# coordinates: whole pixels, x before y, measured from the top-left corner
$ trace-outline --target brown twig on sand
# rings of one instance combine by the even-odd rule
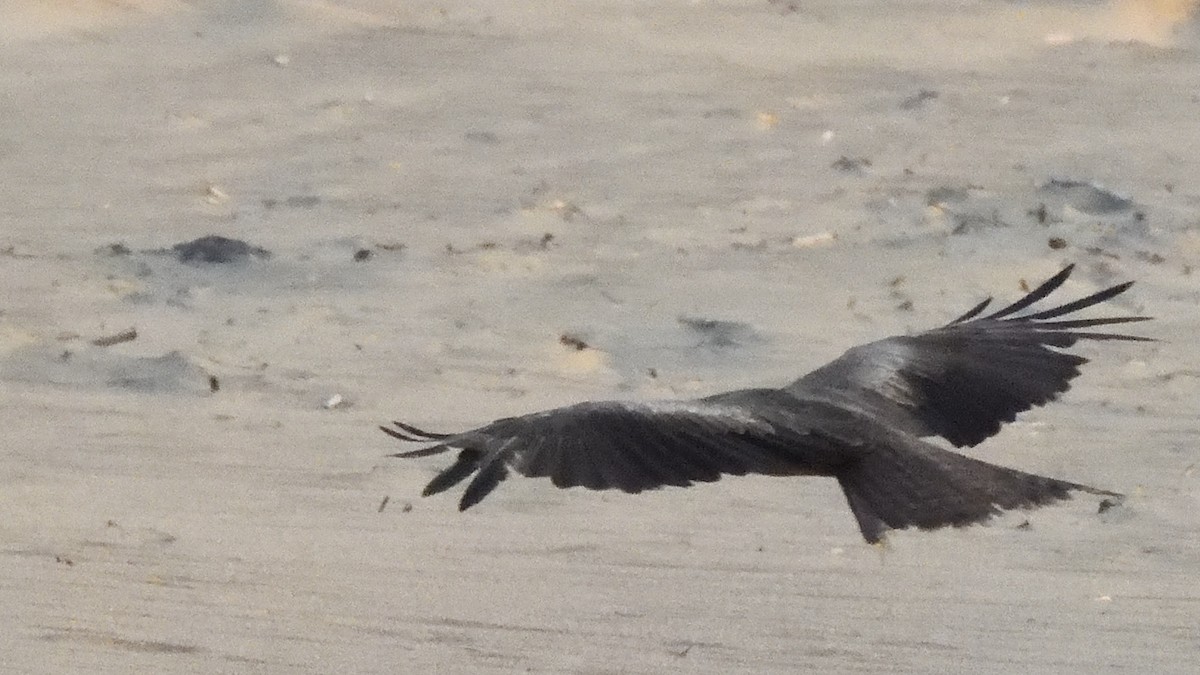
[[[130,328],[126,330],[109,336],[97,338],[91,341],[92,346],[106,347],[135,340],[138,336],[136,328]]]

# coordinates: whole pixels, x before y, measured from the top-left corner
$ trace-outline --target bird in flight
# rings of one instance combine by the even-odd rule
[[[1033,307],[1063,285],[1075,267],[1071,264],[1011,305],[985,315],[991,297],[942,327],[856,346],[835,360],[781,388],[744,389],[691,400],[636,402],[587,402],[498,420],[462,433],[435,434],[401,422],[380,429],[396,439],[430,446],[390,456],[412,458],[458,450],[456,461],[431,480],[422,493],[429,497],[470,479],[458,507],[464,511],[481,501],[512,473],[549,478],[558,488],[618,489],[628,493],[718,480],[722,475],[825,476],[837,479],[866,542],[879,543],[889,529],[959,527],[985,521],[1002,510],[1037,507],[1068,498],[1075,491],[1120,498],[1118,493],[994,465],[953,452],[922,439],[939,436],[958,448],[980,444],[1023,411],[1048,403],[1066,391],[1087,359],[1065,351],[1081,340],[1146,341],[1150,339],[1089,329],[1146,320],[1151,317],[1063,318],[1124,293],[1134,282],[1123,283],[1071,302],[1040,310]]]

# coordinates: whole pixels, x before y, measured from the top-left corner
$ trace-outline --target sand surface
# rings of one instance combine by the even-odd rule
[[[0,597],[0,671],[18,673],[378,673],[1195,672],[1200,646],[1200,457],[1196,411],[1200,393],[1200,42],[1190,2],[789,0],[529,2],[27,0],[0,3]],[[1066,289],[1076,296],[1130,278],[1139,283],[1111,309],[1159,317],[1135,329],[1162,342],[1082,347],[1092,362],[1061,403],[1028,413],[974,453],[985,460],[1126,492],[1126,505],[1100,514],[1093,497],[963,530],[894,533],[886,554],[864,545],[834,481],[748,478],[630,497],[512,479],[472,512],[458,514],[454,496],[418,497],[442,461],[385,459],[399,447],[375,428],[392,418],[443,431],[582,399],[691,397],[751,385],[780,385],[859,342],[940,324],[991,293],[1005,300],[1072,261],[1080,267]],[[262,247],[231,264],[182,262],[174,246],[213,233]]]

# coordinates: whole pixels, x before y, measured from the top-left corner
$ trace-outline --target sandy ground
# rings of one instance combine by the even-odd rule
[[[1200,640],[1197,310],[1200,288],[1200,47],[1190,2],[1013,2],[856,0],[681,2],[88,1],[50,2],[0,2],[0,424],[0,671],[21,673],[540,672],[556,673],[771,672],[1195,672]],[[990,293],[1006,299],[1070,261],[1080,266],[1067,289],[1078,295],[1127,278],[1139,283],[1112,308],[1160,317],[1136,328],[1162,342],[1083,348],[1095,361],[1060,404],[1029,413],[975,453],[991,461],[1129,493],[1126,506],[1101,514],[1090,497],[966,530],[894,534],[885,555],[864,544],[833,481],[748,478],[639,496],[557,491],[542,481],[512,480],[467,515],[456,512],[454,497],[417,497],[441,461],[385,459],[396,448],[374,425],[395,418],[446,431],[578,399],[696,396],[742,386],[782,384],[860,341],[940,324]],[[214,233],[266,249],[235,264],[182,263],[171,246]],[[104,347],[91,343],[133,328],[137,338]]]

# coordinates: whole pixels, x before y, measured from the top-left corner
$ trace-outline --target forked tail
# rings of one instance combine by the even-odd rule
[[[880,448],[843,469],[836,475],[865,538],[870,543],[880,542],[887,530],[914,527],[927,530],[950,526],[960,527],[985,521],[1004,510],[1037,507],[1070,498],[1073,490],[1120,498],[1120,494],[993,465],[955,453],[921,441],[912,441],[898,448]]]

